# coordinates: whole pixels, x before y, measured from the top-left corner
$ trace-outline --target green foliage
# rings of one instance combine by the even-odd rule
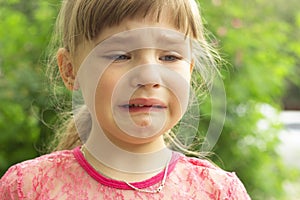
[[[0,128],[1,132],[0,139],[0,176],[4,173],[7,168],[14,163],[30,158],[36,157],[38,154],[37,149],[41,148],[39,141],[42,136],[50,132],[40,119],[43,112],[50,105],[44,73],[42,55],[48,44],[53,27],[52,26],[56,10],[50,6],[50,2],[40,1],[25,1],[11,0],[9,1],[0,1],[0,73]],[[53,112],[47,112],[50,113],[49,118],[53,118]]]
[[[297,0],[287,3],[280,1],[276,1],[271,4],[266,0],[244,1],[236,0],[230,1],[213,0],[202,0],[201,4],[203,13],[207,22],[206,26],[216,37],[213,42],[218,43],[225,58],[230,64],[221,69],[224,79],[227,97],[227,115],[225,125],[221,136],[214,150],[216,154],[212,159],[221,166],[230,171],[236,171],[253,199],[286,199],[283,187],[285,181],[292,178],[290,171],[283,163],[276,151],[279,141],[278,136],[281,126],[276,118],[282,106],[281,100],[286,87],[285,81],[299,81],[299,65],[300,58],[299,49],[300,38],[294,33],[300,33],[297,25],[299,18],[299,10],[295,9],[298,4]],[[204,108],[210,107],[204,104]],[[205,127],[201,127],[205,132]]]

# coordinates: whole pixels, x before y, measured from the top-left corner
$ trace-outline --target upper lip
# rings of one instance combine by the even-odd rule
[[[132,105],[139,106],[158,106],[164,108],[166,108],[167,107],[165,103],[162,101],[158,99],[154,98],[133,98],[135,99],[131,99],[127,102],[120,104],[120,106],[128,106]]]

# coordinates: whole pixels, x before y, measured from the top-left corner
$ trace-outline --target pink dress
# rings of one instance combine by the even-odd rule
[[[213,165],[209,161],[194,158],[190,158],[178,153],[173,153],[172,163],[170,163],[164,188],[160,193],[145,193],[134,190],[125,183],[121,181],[113,180],[101,175],[86,161],[79,148],[72,150],[59,151],[17,164],[11,167],[1,179],[0,186],[0,200],[18,199],[39,200],[93,200],[91,199],[99,200],[103,199],[108,200],[203,200],[248,200],[250,199],[243,185],[234,173],[227,172]],[[130,183],[138,188],[145,188],[150,190],[154,190],[159,186],[164,175],[164,171],[145,181]]]

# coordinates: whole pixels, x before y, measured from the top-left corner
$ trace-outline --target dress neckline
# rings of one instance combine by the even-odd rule
[[[124,181],[115,180],[107,177],[103,175],[97,171],[89,164],[80,150],[80,147],[76,147],[73,151],[74,156],[75,158],[83,169],[95,180],[103,185],[117,189],[132,190],[132,187],[128,186]],[[138,188],[146,188],[161,182],[163,178],[165,170],[162,170],[162,171],[150,178],[139,182],[135,182],[131,183],[130,184]],[[167,175],[168,176],[174,169],[178,160],[181,155],[180,153],[176,152],[173,151],[171,160],[169,164]]]

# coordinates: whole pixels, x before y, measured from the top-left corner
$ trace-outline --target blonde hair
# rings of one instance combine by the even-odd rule
[[[91,41],[100,34],[103,29],[121,23],[124,18],[130,19],[139,18],[143,18],[150,15],[152,19],[159,21],[163,11],[171,11],[172,15],[169,20],[179,30],[183,32],[188,36],[198,42],[194,49],[194,58],[195,64],[202,77],[211,77],[211,73],[216,66],[216,54],[208,44],[205,39],[204,31],[198,5],[194,0],[64,0],[57,19],[56,28],[52,43],[52,50],[63,47],[67,49],[71,55],[75,55],[76,47],[81,43],[85,41]],[[66,149],[71,149],[81,144],[77,131],[73,117],[71,113],[64,113],[60,119],[60,126],[50,147],[51,151]],[[57,62],[53,53],[48,66],[50,80],[54,86],[54,94],[60,93],[62,89],[58,82],[61,84],[58,68],[54,63]],[[177,140],[175,134],[170,133],[166,135],[168,141],[174,144],[179,149],[187,153],[191,153]],[[90,118],[88,113],[83,107],[76,117],[82,118],[82,124],[90,123]],[[205,82],[211,78],[203,78]],[[63,107],[70,108],[70,104],[66,107],[63,103]]]

